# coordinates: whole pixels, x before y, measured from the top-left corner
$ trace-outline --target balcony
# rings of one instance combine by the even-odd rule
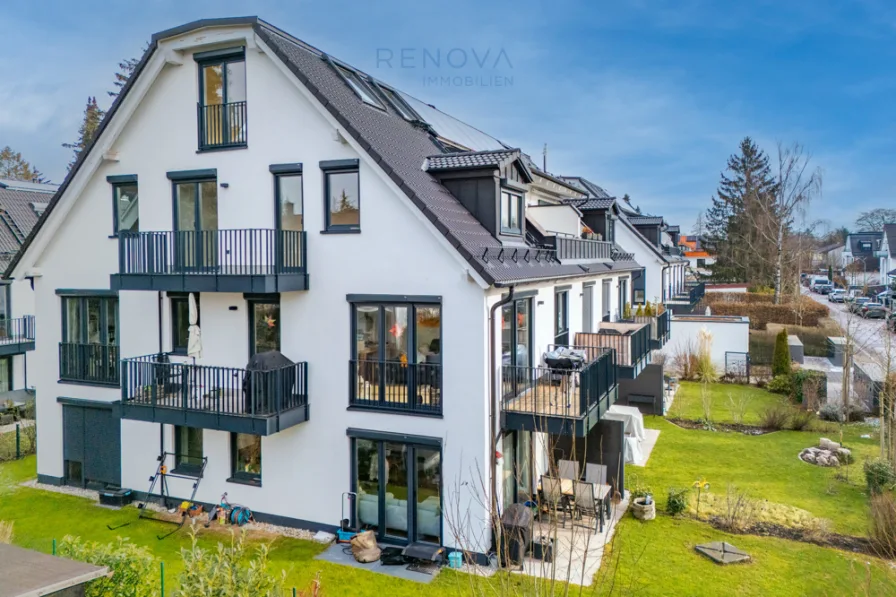
[[[584,438],[617,398],[617,371],[614,351],[610,349],[587,350],[588,360],[585,366],[579,370],[553,369],[544,367],[502,366],[502,428],[509,430],[519,430],[545,432],[557,435],[573,435]]]
[[[349,400],[350,407],[406,414],[430,416],[440,416],[442,412],[441,392],[442,372],[440,363],[429,363],[407,364],[396,361],[388,362],[365,360],[352,360],[349,364],[349,373],[352,384]]]
[[[118,386],[120,381],[119,372],[119,349],[118,345],[96,344],[59,343],[59,381],[97,385]]]
[[[11,319],[0,319],[0,356],[4,356],[24,353],[35,349],[35,317],[30,315],[19,318]]]
[[[651,349],[656,350],[661,349],[667,342],[670,336],[670,328],[671,318],[670,311],[664,309],[663,313],[656,316],[634,316],[635,323],[647,324],[650,329],[650,345]]]
[[[168,355],[150,355],[121,360],[122,384],[121,416],[125,419],[267,436],[307,421],[309,417],[307,389],[307,363],[298,363],[266,371],[249,370],[236,368],[193,365],[188,363],[171,362]]]
[[[671,298],[665,304],[676,305],[684,305],[693,306],[700,302],[705,294],[705,282],[687,281],[681,290],[675,292]]]
[[[600,348],[613,348],[616,352],[616,364],[619,370],[619,377],[623,379],[633,379],[637,377],[646,365],[650,363],[651,339],[651,326],[644,323],[630,322],[601,322],[599,330],[595,333],[577,333],[575,337],[575,343],[573,347],[590,351]]]
[[[119,235],[119,273],[112,276],[112,288],[124,290],[173,291],[188,292],[232,292],[273,293],[308,289],[308,276],[306,268],[306,237],[304,232],[298,231],[266,229],[123,232]]]
[[[247,105],[245,101],[210,105],[197,104],[198,118],[199,150],[203,151],[228,148],[243,147],[247,146]]]
[[[556,250],[557,257],[562,261],[589,261],[602,260],[606,261],[611,259],[613,244],[609,242],[585,239],[569,236],[558,235],[551,237],[547,237],[547,243]]]

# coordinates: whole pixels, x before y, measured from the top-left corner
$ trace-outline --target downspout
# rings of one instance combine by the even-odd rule
[[[496,444],[497,440],[496,426],[497,420],[496,372],[495,327],[495,314],[498,309],[509,303],[514,299],[515,287],[510,285],[508,295],[503,298],[491,307],[488,320],[489,326],[489,378],[490,384],[489,391],[490,469],[491,513],[493,524],[498,512],[496,493],[497,489],[497,448]]]

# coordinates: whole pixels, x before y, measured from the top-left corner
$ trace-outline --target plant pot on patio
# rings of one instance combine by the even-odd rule
[[[656,515],[655,500],[651,500],[649,504],[646,503],[647,498],[641,497],[633,500],[631,506],[633,515],[637,519],[645,521],[655,519]]]

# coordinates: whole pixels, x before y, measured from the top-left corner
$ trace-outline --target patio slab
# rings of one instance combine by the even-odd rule
[[[413,571],[407,569],[408,565],[390,566],[385,566],[379,561],[365,564],[356,561],[351,552],[350,545],[335,543],[318,555],[314,559],[326,561],[331,563],[343,565],[372,572],[425,584],[429,583],[437,576]]]

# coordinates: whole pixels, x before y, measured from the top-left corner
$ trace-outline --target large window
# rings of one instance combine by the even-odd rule
[[[119,384],[118,319],[118,298],[113,296],[63,296],[62,301],[62,341],[60,345],[60,380],[102,384]]]
[[[502,327],[502,395],[506,397],[516,395],[524,390],[530,377],[530,372],[527,368],[532,366],[532,342],[533,336],[532,319],[532,301],[528,298],[513,301],[503,306],[501,323]]]
[[[262,300],[249,300],[250,324],[250,356],[259,353],[276,350],[280,351],[280,305],[278,301]]]
[[[275,174],[275,191],[277,206],[277,227],[281,230],[300,231],[304,230],[303,211],[303,181],[301,172]]]
[[[568,289],[555,291],[555,306],[554,310],[555,316],[555,327],[554,332],[555,336],[554,343],[558,345],[569,345],[569,293]]]
[[[422,413],[437,414],[441,412],[441,306],[437,304],[410,303],[404,304],[374,304],[356,303],[352,305],[353,352],[354,386],[351,400],[354,405],[415,411]]]
[[[522,228],[521,224],[523,209],[521,195],[502,190],[501,196],[500,215],[500,222],[501,232],[507,234],[521,234]]]
[[[189,333],[189,301],[188,296],[173,296],[170,298],[171,316],[171,338],[172,352],[176,354],[186,354],[188,349]],[[197,310],[197,325],[201,325],[201,312],[200,307],[201,303],[197,294],[196,306]]]
[[[245,483],[260,486],[262,470],[261,437],[256,435],[231,433],[232,474],[231,481]]]
[[[137,176],[132,175],[106,177],[112,185],[113,194],[114,234],[121,232],[139,232],[139,209]]]
[[[334,169],[325,171],[326,231],[356,231],[360,229],[360,208],[359,171],[355,169]]]
[[[188,474],[201,472],[203,463],[203,429],[180,426],[175,426],[175,468],[181,473]]]
[[[353,439],[352,469],[355,473],[354,480],[354,489],[358,494],[357,510],[358,524],[363,528],[373,530],[381,539],[386,536],[410,542],[417,541],[441,544],[442,534],[441,449],[436,445],[422,445],[397,441],[384,441],[358,437]]]
[[[0,392],[7,392],[13,390],[13,379],[12,356],[6,356],[4,357],[0,357]]]
[[[217,148],[231,146],[244,146],[247,141],[246,116],[246,66],[244,53],[241,48],[236,49],[204,53],[195,55],[199,63],[200,79],[199,128],[200,149]]]

